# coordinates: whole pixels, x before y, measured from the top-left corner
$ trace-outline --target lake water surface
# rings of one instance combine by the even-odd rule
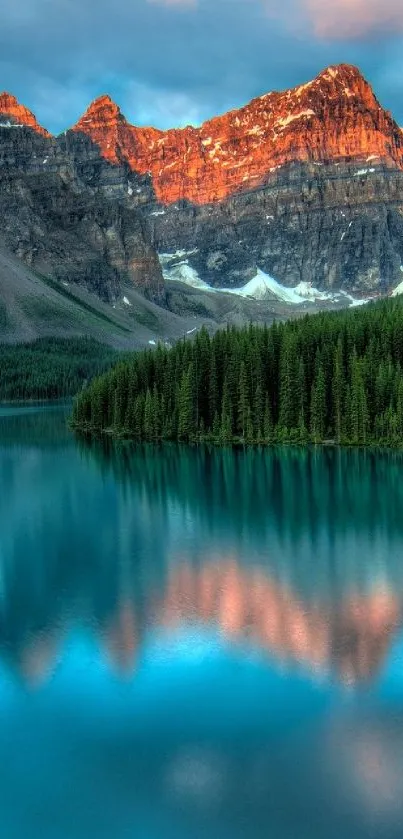
[[[156,448],[79,442],[66,430],[63,408],[0,408],[0,835],[6,839],[359,839],[403,836],[403,460],[399,455],[337,450],[214,451],[171,446]]]

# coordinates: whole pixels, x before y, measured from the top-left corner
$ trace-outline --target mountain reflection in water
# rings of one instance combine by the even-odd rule
[[[141,589],[141,603],[136,593],[135,568],[125,570],[128,577],[132,571],[131,587],[128,579],[115,580],[116,601],[104,609],[97,607],[97,574],[93,578],[90,592],[77,587],[71,591],[73,602],[64,602],[62,595],[41,620],[26,612],[19,632],[13,620],[13,638],[7,625],[7,607],[3,611],[2,642],[3,653],[28,684],[42,682],[53,670],[74,621],[91,627],[112,668],[123,673],[135,671],[139,651],[148,633],[157,630],[166,650],[171,638],[175,641],[179,634],[197,629],[232,645],[270,657],[283,667],[301,666],[315,678],[335,678],[348,685],[375,679],[401,626],[403,599],[383,585],[366,594],[355,590],[334,601],[313,596],[308,602],[303,600],[289,587],[276,582],[262,568],[244,567],[232,557],[227,559],[216,556],[200,567],[179,560],[168,573],[164,591]],[[7,591],[3,595],[7,606]]]
[[[380,453],[282,450],[243,452],[85,443],[67,433],[61,412],[10,412],[0,419],[1,540],[0,545],[0,795],[3,834],[8,839],[129,839],[244,839],[401,839],[403,824],[403,563],[403,504],[402,457]]]

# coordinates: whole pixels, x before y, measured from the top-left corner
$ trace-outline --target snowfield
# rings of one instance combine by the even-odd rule
[[[403,280],[393,291],[391,296],[394,297],[401,296],[399,295],[403,294]]]
[[[257,274],[243,287],[236,289],[221,289],[225,291],[244,297],[250,297],[255,299],[262,300],[271,295],[275,296],[278,299],[290,304],[298,305],[305,301],[298,293],[296,289],[284,287],[273,278],[258,269]]]
[[[187,252],[179,251],[171,254],[164,253],[159,255],[164,277],[167,281],[181,282],[193,288],[212,293],[224,293],[257,300],[264,300],[268,298],[274,298],[289,305],[297,306],[309,302],[327,301],[336,303],[345,300],[349,301],[349,306],[357,306],[366,304],[370,300],[356,298],[344,291],[331,292],[318,290],[308,282],[301,282],[295,287],[289,288],[281,284],[272,277],[259,269],[254,277],[250,281],[240,288],[214,288],[200,278],[196,270],[190,266],[187,257],[198,251]],[[403,293],[403,281],[401,287],[401,292],[395,290],[394,294]]]
[[[187,261],[182,261],[168,268],[164,268],[162,263],[164,278],[173,281],[181,282],[194,288],[201,289],[207,291],[215,291],[215,289],[211,288],[208,284],[201,280],[196,271],[190,266]]]

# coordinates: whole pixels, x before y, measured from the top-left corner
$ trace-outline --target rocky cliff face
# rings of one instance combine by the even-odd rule
[[[109,299],[117,295],[123,280],[128,279],[158,300],[163,297],[159,252],[166,276],[228,288],[244,286],[260,269],[288,287],[307,282],[320,289],[337,288],[360,294],[385,293],[401,282],[403,259],[403,132],[378,102],[369,84],[354,66],[329,67],[313,81],[289,91],[264,95],[238,110],[210,120],[200,127],[166,131],[131,126],[108,95],[98,98],[69,133],[53,139],[12,96],[0,95],[0,204],[8,245],[34,266],[49,265],[55,276],[74,278]]]
[[[178,210],[178,205],[170,205],[149,217],[154,245],[163,254],[168,278],[177,265],[192,269],[200,279],[216,287],[239,287],[255,276],[258,268],[287,286],[296,286],[300,283],[311,283],[318,289],[341,289],[360,294],[385,293],[402,281],[403,249],[403,171],[382,165],[369,168],[370,164],[316,166],[305,164],[284,166],[276,172],[269,183],[256,190],[235,194],[224,201],[203,206],[184,205]]]
[[[0,211],[2,220],[0,233],[8,248],[37,271],[63,281],[75,282],[95,292],[104,300],[112,300],[120,296],[123,282],[131,283],[155,300],[163,301],[164,285],[158,257],[153,247],[144,217],[127,199],[127,167],[114,167],[100,155],[98,148],[88,137],[70,132],[55,139],[39,126],[32,114],[4,93],[0,98]]]
[[[129,125],[116,105],[107,96],[96,100],[75,126],[75,130],[88,134],[99,146],[103,155],[114,163],[127,162],[132,170],[143,174],[150,171],[157,200],[166,205],[183,199],[199,205],[227,198],[237,192],[263,185],[278,168],[298,161],[324,163],[360,159],[382,160],[388,165],[401,167],[403,163],[403,134],[388,112],[382,109],[369,85],[356,68],[346,65],[325,70],[312,82],[282,93],[270,93],[254,100],[245,107],[208,121],[199,128],[188,127],[181,130],[158,131],[152,128],[140,128]]]
[[[39,125],[33,113],[24,106],[20,104],[15,97],[3,91],[0,95],[0,127],[12,127],[25,126],[31,128],[43,136],[50,136],[46,129]]]
[[[104,156],[115,164],[127,163],[133,174],[151,178],[134,191],[133,200],[146,203],[153,243],[160,253],[180,254],[169,263],[166,275],[180,262],[190,268],[197,278],[214,286],[242,286],[261,269],[289,287],[308,282],[319,288],[341,288],[362,294],[384,292],[401,282],[403,257],[403,132],[376,99],[371,87],[356,68],[345,65],[326,69],[313,81],[282,93],[271,93],[256,99],[243,108],[207,122],[200,127],[166,132],[130,126],[114,103],[105,96],[93,103],[74,129],[92,137]]]

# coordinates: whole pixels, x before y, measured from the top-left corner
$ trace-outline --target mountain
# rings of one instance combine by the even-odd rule
[[[103,300],[111,302],[120,297],[122,284],[128,281],[155,300],[163,301],[164,285],[158,257],[151,243],[145,219],[137,209],[121,198],[128,176],[124,168],[113,167],[100,156],[98,147],[83,135],[67,132],[57,138],[51,137],[36,121],[32,114],[8,95],[2,94],[0,98],[0,210],[2,221],[0,232],[7,247],[31,267],[60,281],[73,282],[97,293]]]
[[[109,97],[103,96],[95,100],[73,129],[85,133],[98,144],[103,156],[115,164],[127,162],[131,170],[142,174],[151,173],[156,199],[165,205],[184,200],[197,205],[209,204],[268,183],[275,171],[288,164],[314,162],[324,163],[371,159],[403,168],[403,134],[388,112],[382,109],[368,83],[356,68],[345,65],[323,71],[313,82],[282,93],[270,93],[255,99],[244,107],[208,121],[199,128],[188,127],[178,130],[158,131],[152,128],[141,128],[130,125]]]
[[[43,136],[50,137],[49,132],[37,123],[35,115],[24,106],[20,104],[15,97],[5,92],[0,93],[0,113],[2,120],[0,127],[13,128],[25,126],[31,128]]]
[[[243,107],[205,122],[202,126],[163,131],[131,125],[108,95],[96,99],[71,130],[53,138],[13,96],[0,94],[0,210],[3,221],[1,232],[7,248],[34,269],[60,282],[72,282],[97,294],[110,305],[122,300],[124,287],[132,286],[156,303],[182,314],[196,294],[211,315],[211,290],[235,292],[237,297],[223,307],[248,307],[247,297],[259,296],[271,312],[275,301],[287,307],[316,303],[343,305],[394,291],[403,279],[403,131],[378,101],[370,85],[355,66],[341,65],[327,68],[313,80],[289,91],[264,94]]]

